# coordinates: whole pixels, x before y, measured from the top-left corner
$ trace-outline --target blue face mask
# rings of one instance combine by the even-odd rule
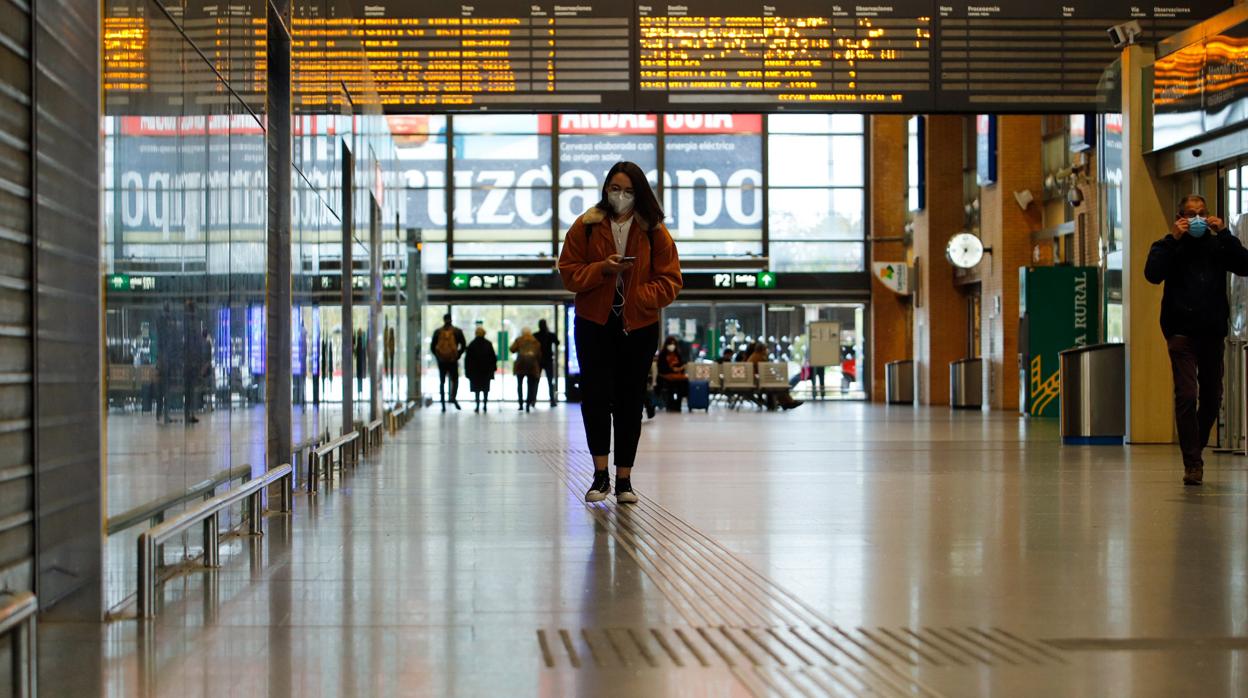
[[[1194,216],[1188,219],[1189,227],[1188,233],[1195,238],[1203,237],[1209,230],[1206,219],[1200,216]]]

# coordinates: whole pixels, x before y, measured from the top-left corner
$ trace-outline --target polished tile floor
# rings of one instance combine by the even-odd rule
[[[263,538],[226,538],[222,569],[179,574],[164,585],[156,621],[41,625],[42,687],[47,695],[669,696],[830,695],[947,696],[1248,696],[1248,459],[1211,456],[1205,488],[1185,491],[1174,448],[1061,448],[1055,426],[1003,415],[837,403],[778,414],[714,410],[708,415],[662,415],[646,425],[634,482],[644,501],[635,507],[583,504],[589,461],[574,405],[522,415],[509,408],[485,414],[425,412],[331,490],[297,497],[294,517],[269,516]]]

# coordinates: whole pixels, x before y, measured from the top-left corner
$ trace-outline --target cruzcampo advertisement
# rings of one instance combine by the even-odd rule
[[[1098,270],[1094,267],[1062,267],[1020,268],[1020,301],[1021,329],[1019,338],[1021,406],[1026,414],[1036,417],[1059,417],[1060,378],[1059,352],[1100,342]]]

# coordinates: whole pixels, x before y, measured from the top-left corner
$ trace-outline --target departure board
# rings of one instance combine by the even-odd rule
[[[639,106],[644,110],[698,109],[709,107],[773,108],[925,110],[929,105],[931,76],[931,2],[892,3],[886,6],[843,5],[809,0],[794,0],[759,3],[730,3],[734,16],[723,16],[724,3],[708,0],[678,4],[640,4],[638,8],[639,44]]]
[[[772,112],[789,110],[921,113],[1082,113],[1115,109],[1097,89],[1104,71],[1120,54],[1105,35],[1108,28],[1134,19],[1142,25],[1142,42],[1156,42],[1232,6],[1231,0],[1182,0],[1165,6],[1132,4],[1130,0],[1068,0],[1058,3],[1019,0],[985,3],[931,0],[703,0],[564,3],[547,0],[483,0],[448,3],[377,0],[354,5],[294,0],[291,20],[294,109],[307,114],[329,110],[346,94],[355,105],[378,103],[394,114],[486,111],[612,113]],[[103,76],[110,109],[149,114],[182,111],[185,92],[198,102],[227,104],[231,98],[216,76],[228,77],[234,92],[256,108],[263,106],[265,35],[264,3],[188,2],[173,15],[179,30],[142,0],[107,0],[104,22]],[[195,41],[199,57],[180,51],[185,37]]]
[[[292,60],[296,68],[294,95],[296,108],[316,107],[330,99],[341,81],[354,98],[375,91],[383,105],[393,111],[500,108],[532,110],[614,110],[631,108],[632,72],[631,7],[605,3],[564,5],[547,2],[502,2],[495,1],[466,4],[399,2],[365,5],[365,17],[322,17],[320,5],[306,6],[292,22]],[[367,60],[368,74],[351,70]]]
[[[1099,111],[1110,107],[1096,90],[1104,69],[1120,56],[1121,50],[1113,47],[1106,34],[1107,28],[1133,19],[1139,22],[1143,31],[1139,43],[1155,43],[1229,7],[1228,2],[1189,1],[1163,7],[1120,0],[1069,0],[1057,3],[1037,2],[983,3],[943,2],[938,5],[938,79],[935,88],[940,97],[937,109],[955,111]]]

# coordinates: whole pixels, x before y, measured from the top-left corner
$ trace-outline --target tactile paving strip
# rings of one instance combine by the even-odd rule
[[[711,538],[643,495],[639,503],[625,507],[585,503],[596,519],[657,586],[689,625],[682,628],[542,629],[536,638],[549,668],[624,667],[636,670],[695,667],[727,669],[758,695],[794,693],[816,695],[940,695],[905,674],[914,667],[1028,666],[1066,663],[1060,651],[996,627],[842,628],[740,559]],[[570,467],[566,456],[580,453],[537,448],[523,452],[540,456],[579,501],[590,484],[592,475],[583,467]],[[783,688],[794,682],[804,685],[801,690]]]

